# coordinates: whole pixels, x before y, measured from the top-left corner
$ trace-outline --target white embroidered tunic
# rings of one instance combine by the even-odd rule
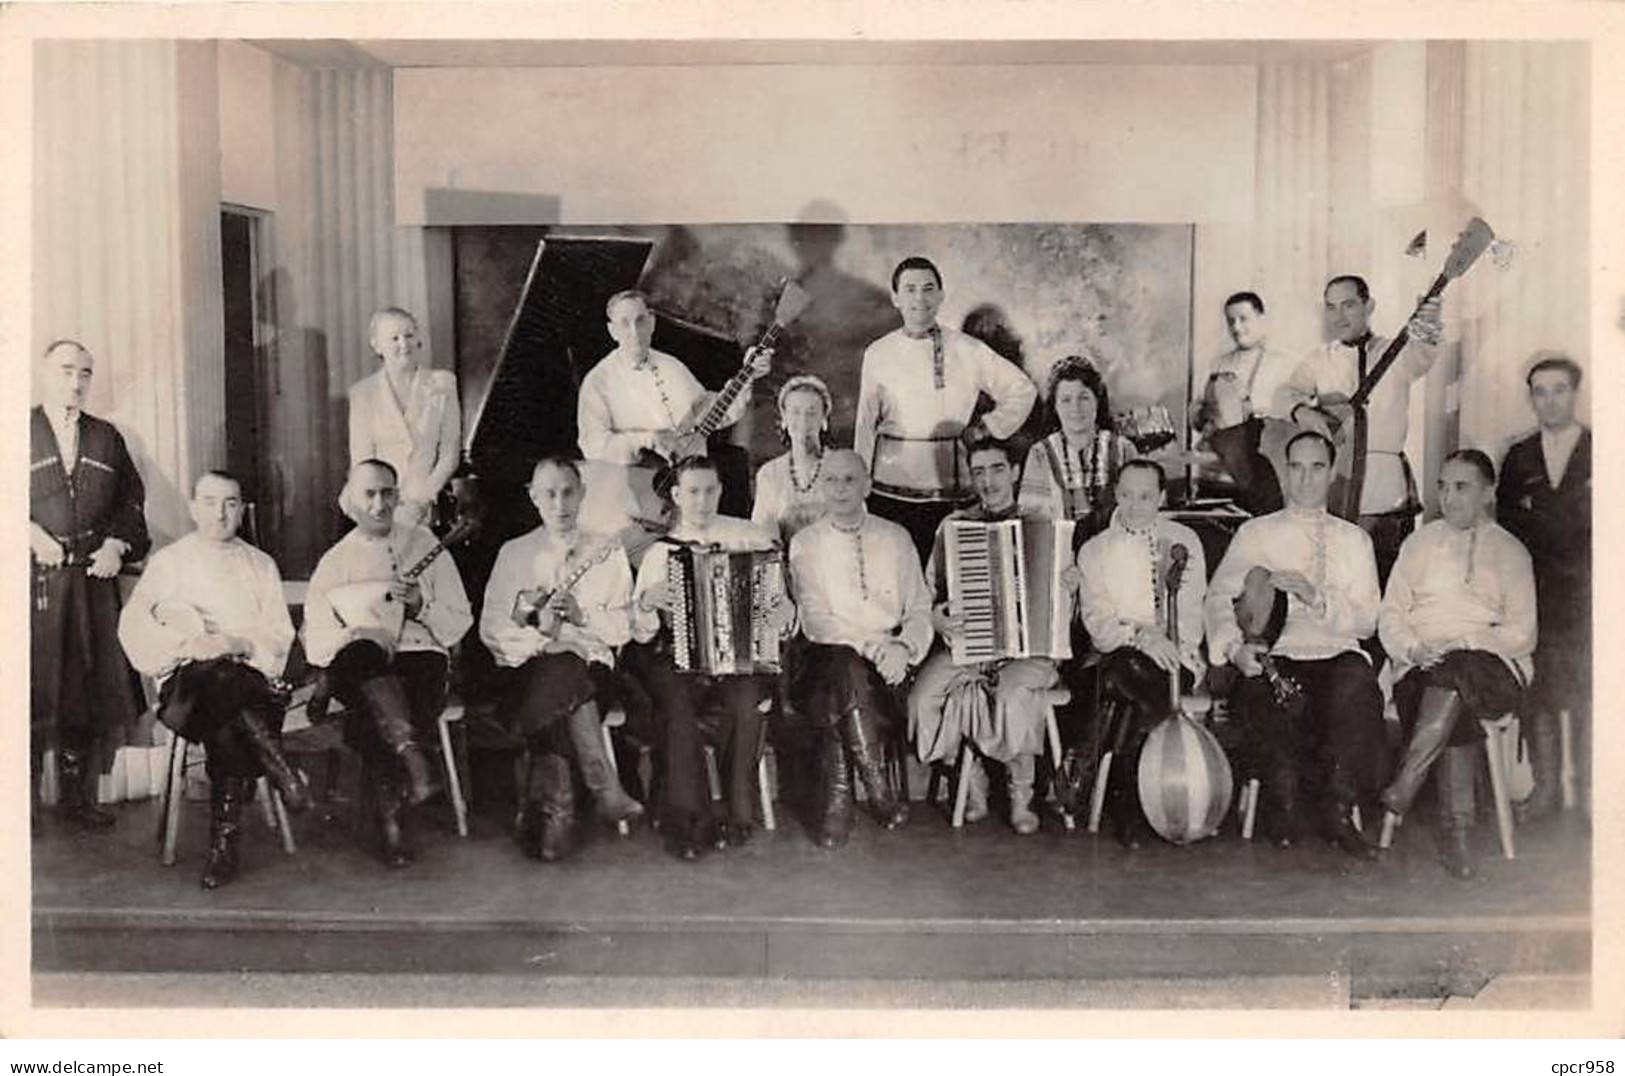
[[[585,660],[611,666],[615,649],[631,639],[631,601],[633,578],[627,555],[616,539],[577,531],[567,543],[542,526],[502,545],[486,589],[480,622],[480,637],[502,667],[518,667],[543,652],[573,652]],[[595,561],[574,583],[570,591],[582,613],[584,624],[561,622],[555,632],[545,635],[538,627],[519,622],[514,615],[516,598],[521,590],[541,588],[550,594],[585,562]]]

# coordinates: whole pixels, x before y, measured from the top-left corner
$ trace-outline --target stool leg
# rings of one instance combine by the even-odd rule
[[[764,830],[771,832],[776,830],[776,819],[773,802],[773,790],[769,781],[770,773],[765,750],[758,759],[758,782]]]
[[[181,808],[184,797],[184,787],[187,744],[177,733],[172,740],[169,770],[167,785],[168,791],[165,804],[163,837],[160,855],[162,865],[171,867],[175,864]]]
[[[1099,832],[1111,766],[1114,752],[1106,751],[1101,756],[1092,790],[1091,797],[1088,830],[1091,834]]]
[[[606,724],[600,724],[600,730],[604,752],[607,759],[610,772],[618,784],[620,780],[620,775],[614,747],[612,732],[610,726]],[[616,828],[619,835],[623,837],[629,836],[631,832],[630,822],[624,818],[616,821]]]
[[[276,821],[276,826],[285,853],[289,855],[296,854],[297,848],[292,831],[290,820],[280,791],[262,784],[261,790],[267,793]],[[265,778],[261,776],[260,781],[265,782]]]
[[[1386,849],[1391,848],[1396,829],[1399,822],[1399,816],[1394,812],[1389,810],[1384,813],[1378,844],[1379,848]]]
[[[713,802],[718,802],[722,800],[723,796],[715,748],[706,743],[703,750],[710,796]]]
[[[1252,840],[1254,834],[1257,810],[1261,789],[1261,781],[1255,777],[1249,779],[1244,791],[1244,809],[1242,825],[1242,836],[1244,840]]]
[[[278,823],[275,811],[269,792],[269,783],[267,778],[262,775],[256,779],[255,784],[256,797],[260,806],[261,813],[266,823],[267,828],[275,832],[278,827]]]
[[[963,827],[968,801],[970,779],[970,768],[972,763],[970,743],[967,739],[961,750],[958,767],[957,784],[951,825],[957,829]]]
[[[1507,764],[1501,729],[1488,724],[1485,728],[1485,748],[1498,831],[1504,858],[1509,859],[1515,858],[1513,834],[1513,823],[1509,791],[1507,785]]]
[[[1571,713],[1567,708],[1558,712],[1560,740],[1560,782],[1563,810],[1572,810],[1578,805],[1576,770]]]
[[[1062,750],[1055,707],[1053,704],[1046,707],[1046,730],[1052,765],[1052,795],[1059,788],[1062,775]],[[1069,832],[1075,830],[1075,820],[1069,812],[1062,810],[1060,814],[1065,829]]]
[[[468,836],[467,806],[464,797],[450,730],[451,723],[443,713],[437,724],[447,778],[447,787],[454,811],[458,836],[464,838]]]

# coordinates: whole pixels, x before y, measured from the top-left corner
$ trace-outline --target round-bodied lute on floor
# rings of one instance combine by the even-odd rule
[[[1153,830],[1170,842],[1181,846],[1216,834],[1229,808],[1233,790],[1232,771],[1224,751],[1210,731],[1184,714],[1171,716],[1154,728],[1147,738],[1138,763],[1138,784],[1142,807]]]

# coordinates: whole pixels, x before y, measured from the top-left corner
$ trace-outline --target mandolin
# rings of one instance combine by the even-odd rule
[[[1259,565],[1250,569],[1244,580],[1242,591],[1234,600],[1233,605],[1238,626],[1242,633],[1244,642],[1264,645],[1265,649],[1259,655],[1260,664],[1277,705],[1283,708],[1291,708],[1302,701],[1302,687],[1293,679],[1282,674],[1269,650],[1279,638],[1284,627],[1288,611],[1288,595],[1271,585],[1269,568]]]
[[[538,621],[539,611],[558,596],[570,593],[586,574],[599,564],[607,560],[620,545],[618,539],[610,538],[587,550],[576,562],[554,588],[550,590],[540,587],[521,590],[516,594],[512,614],[514,623],[535,626]]]

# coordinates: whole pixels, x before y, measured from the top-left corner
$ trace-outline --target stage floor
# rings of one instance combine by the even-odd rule
[[[747,846],[685,865],[669,858],[646,827],[625,840],[598,826],[574,860],[549,866],[527,859],[494,822],[477,816],[469,840],[456,838],[447,812],[431,805],[415,830],[419,859],[407,871],[390,871],[353,843],[348,823],[311,814],[296,820],[299,854],[286,857],[256,812],[245,827],[245,873],[230,887],[209,894],[197,885],[207,827],[203,804],[189,802],[176,868],[157,864],[154,804],[121,806],[119,827],[110,834],[77,834],[53,825],[33,846],[34,968],[46,974],[299,973],[541,977],[599,985],[578,992],[583,1004],[611,1003],[602,977],[802,982],[845,980],[895,984],[917,1003],[943,1004],[902,984],[1002,981],[1009,983],[1183,982],[1173,1005],[1249,1004],[1247,982],[1309,985],[1280,991],[1295,1006],[1382,997],[1470,995],[1498,976],[1590,974],[1589,837],[1575,815],[1520,830],[1517,860],[1499,858],[1492,825],[1479,825],[1480,876],[1465,883],[1447,878],[1436,862],[1431,826],[1402,830],[1395,847],[1377,864],[1359,864],[1319,841],[1287,852],[1228,833],[1189,848],[1157,845],[1131,854],[1108,837],[1063,832],[1057,823],[1024,840],[993,820],[955,833],[938,811],[917,803],[909,826],[888,834],[863,821],[845,850],[821,851],[792,818]],[[1100,1005],[1100,996],[1075,985],[1056,994],[1082,1006]],[[432,1004],[469,1004],[452,992]]]

